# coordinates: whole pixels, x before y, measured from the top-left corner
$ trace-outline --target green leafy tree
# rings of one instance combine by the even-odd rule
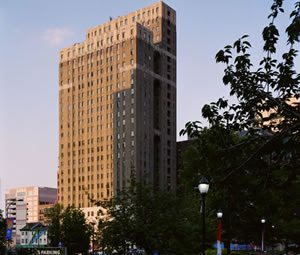
[[[90,242],[90,238],[92,234],[92,230],[90,225],[86,222],[84,214],[81,210],[73,207],[69,206],[65,209],[59,204],[55,204],[53,207],[47,210],[46,215],[50,222],[49,227],[48,235],[50,240],[50,246],[57,247],[59,242],[62,242],[67,249],[69,254],[83,253],[84,254],[88,252]]]
[[[3,252],[4,252],[4,251],[6,244],[6,220],[3,216],[3,212],[4,211],[0,210],[0,251]]]
[[[61,231],[62,220],[63,206],[59,204],[55,204],[53,207],[46,210],[45,215],[49,220],[49,227],[48,236],[50,241],[50,245],[53,247],[57,247],[60,241],[61,243],[62,241],[62,229]]]
[[[208,203],[212,206],[223,206],[225,235],[228,247],[230,240],[257,241],[257,234],[260,230],[259,220],[264,215],[271,224],[266,226],[271,233],[270,226],[274,224],[276,231],[272,233],[277,242],[299,243],[294,236],[299,236],[299,216],[300,140],[300,107],[299,103],[300,91],[299,85],[300,77],[295,68],[295,59],[299,56],[295,46],[299,43],[300,27],[300,2],[295,2],[295,8],[290,15],[291,22],[286,29],[288,49],[281,59],[274,58],[279,37],[275,22],[278,15],[283,12],[283,0],[274,0],[271,7],[270,22],[263,31],[264,49],[266,56],[257,64],[252,63],[250,53],[251,47],[247,34],[217,53],[215,61],[226,64],[223,80],[224,84],[230,87],[230,95],[237,98],[238,103],[231,105],[223,98],[202,108],[202,116],[208,120],[210,128],[202,128],[200,122],[189,122],[181,133],[190,135],[198,138],[197,151],[189,152],[198,155],[198,159],[190,157],[184,168],[182,184],[187,185],[186,190],[192,186],[200,174],[210,177],[212,189],[208,198]],[[196,162],[200,167],[193,169],[187,169]],[[193,177],[189,180],[185,179],[185,175]]]
[[[228,178],[225,177],[231,174],[232,169],[239,166],[249,155],[256,147],[253,144],[246,146],[247,137],[240,137],[235,132],[218,127],[209,128],[204,128],[198,135],[197,142],[184,153],[184,168],[180,171],[180,175],[179,179],[184,191],[184,195],[194,192],[193,187],[197,186],[202,175],[206,176],[210,182],[210,190],[207,199],[207,214],[211,221],[215,223],[210,229],[208,225],[208,232],[212,238],[208,238],[209,243],[215,242],[216,236],[211,233],[216,229],[216,212],[220,207],[224,213],[223,224],[223,230],[222,239],[224,240],[227,248],[232,240],[237,240],[248,243],[254,240],[260,230],[252,226],[259,226],[254,222],[259,220],[255,214],[256,209],[253,205],[253,192],[257,191],[256,183],[251,183],[253,180],[253,172],[251,168],[245,168]]]
[[[85,254],[89,248],[92,232],[91,226],[86,222],[85,216],[83,212],[79,209],[72,207],[68,206],[62,213],[61,223],[61,227],[62,239],[70,254],[81,253]]]
[[[116,250],[118,254],[124,254],[134,245],[145,250],[147,254],[153,254],[155,250],[163,254],[198,254],[200,250],[201,231],[200,216],[199,210],[200,206],[199,194],[194,194],[184,200],[179,199],[175,194],[167,191],[158,191],[154,192],[149,186],[138,184],[132,181],[130,187],[123,191],[119,191],[117,196],[110,201],[105,203],[97,203],[107,209],[106,217],[100,217],[99,224],[99,245],[106,251],[110,253]]]

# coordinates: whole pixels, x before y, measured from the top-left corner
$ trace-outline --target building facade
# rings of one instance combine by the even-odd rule
[[[267,111],[259,112],[261,113],[256,116],[257,120],[261,123],[261,126],[268,126],[270,127],[270,131],[275,132],[279,131],[278,130],[278,126],[285,120],[278,112],[273,108],[271,110]],[[300,95],[296,95],[286,100],[286,103],[291,106],[293,107],[295,112],[299,111],[300,97]],[[264,119],[269,118],[273,115],[274,115],[272,118],[267,121]]]
[[[50,225],[49,224],[49,220],[46,216],[46,211],[51,208],[52,208],[54,204],[39,204],[38,209],[38,222],[46,226]]]
[[[38,247],[46,247],[48,244],[48,227],[45,226],[39,222],[34,222],[36,223],[27,223],[24,227],[20,229],[21,234],[21,238],[20,245],[18,245],[18,247],[29,248]]]
[[[93,207],[89,199],[102,200],[110,199],[114,193],[128,185],[128,180],[132,176],[140,182],[151,183],[155,189],[175,189],[176,183],[176,12],[163,2],[158,2],[147,7],[109,21],[104,24],[87,30],[85,41],[60,50],[59,57],[59,168],[57,176],[58,186],[58,202],[64,206],[71,205],[82,208],[89,208]]]
[[[5,195],[5,205],[6,217],[14,219],[12,239],[14,245],[20,244],[20,229],[24,227],[28,223],[34,222],[38,222],[40,217],[40,206],[45,205],[50,205],[55,203],[57,199],[57,188],[39,187],[21,187],[23,188],[12,189],[8,190]]]

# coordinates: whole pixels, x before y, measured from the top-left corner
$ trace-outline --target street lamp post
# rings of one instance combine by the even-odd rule
[[[205,233],[205,201],[206,195],[208,192],[209,188],[209,184],[207,179],[203,176],[200,181],[198,188],[202,197],[202,210],[203,228],[203,236],[202,251],[202,255],[205,255],[205,240],[206,242]]]
[[[262,227],[262,240],[261,247],[261,251],[264,252],[265,246],[264,248],[265,244],[264,241],[265,227],[265,223],[266,221],[264,217],[261,219]]]
[[[217,218],[221,221],[223,214],[222,210],[220,208],[217,212]]]
[[[95,231],[94,227],[96,224],[96,222],[91,222],[92,227],[93,227],[92,242],[92,254],[94,255],[94,250],[95,242],[95,238],[94,234],[95,236]]]
[[[275,227],[276,226],[272,225],[272,254],[274,254],[274,231]]]
[[[221,255],[222,254],[221,245],[221,230],[222,224],[221,220],[223,215],[223,213],[221,209],[220,208],[217,212],[217,218],[219,219],[218,226],[217,241],[217,255]]]

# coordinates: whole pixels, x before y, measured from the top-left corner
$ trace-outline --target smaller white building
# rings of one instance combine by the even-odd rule
[[[38,222],[34,222],[36,223],[27,223],[24,227],[20,229],[21,235],[21,241],[20,245],[16,245],[19,247],[29,248],[36,247],[44,247],[48,245],[48,227],[47,227],[42,224]]]

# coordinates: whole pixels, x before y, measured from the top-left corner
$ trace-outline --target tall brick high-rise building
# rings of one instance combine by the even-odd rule
[[[116,191],[126,186],[131,175],[135,176],[139,182],[152,183],[155,189],[175,189],[176,181],[176,12],[163,2],[158,2],[147,7],[109,21],[102,25],[87,30],[85,41],[60,50],[59,63],[59,159],[58,182],[58,202],[66,206],[71,204],[82,208],[93,207],[87,196],[97,200],[110,199]]]

